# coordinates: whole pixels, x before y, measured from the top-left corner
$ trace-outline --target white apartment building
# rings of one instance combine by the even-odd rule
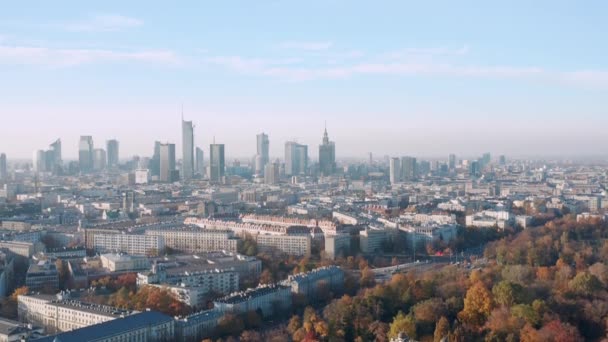
[[[119,254],[108,254],[102,254],[100,257],[101,262],[103,267],[113,272],[129,271],[147,269],[151,266],[148,258],[144,256],[138,256]]]
[[[259,250],[263,251],[267,251],[275,249],[289,255],[302,256],[309,256],[311,252],[311,248],[312,240],[310,235],[281,235],[259,234],[254,236],[257,242]]]
[[[238,273],[231,271],[217,271],[195,272],[192,274],[188,274],[181,278],[181,282],[174,284],[157,284],[149,285],[168,289],[175,294],[178,300],[194,308],[203,308],[209,298],[209,293],[217,293],[225,295],[239,290],[239,278]]]
[[[110,252],[125,253],[135,255],[157,255],[165,250],[165,242],[162,236],[127,234],[95,234],[93,238],[93,247],[96,252]]]
[[[272,285],[263,285],[253,289],[249,289],[245,291],[232,294],[226,297],[214,301],[214,307],[222,313],[242,314],[251,311],[261,310],[264,317],[276,314],[275,308],[284,309],[288,309],[292,303],[292,297],[291,288],[287,286],[274,284]]]
[[[60,296],[38,295],[22,295],[18,297],[18,312],[20,321],[41,325],[50,333],[68,331],[77,329],[131,315],[133,312],[108,306],[86,303],[78,301],[66,299],[61,299]]]
[[[158,236],[164,239],[165,246],[179,251],[191,253],[197,253],[223,250],[233,252],[237,252],[237,245],[239,240],[234,236],[234,232],[230,231],[214,230],[188,229],[172,229],[170,230],[157,229],[145,231],[146,236]]]
[[[472,215],[467,215],[465,220],[466,226],[473,227],[487,228],[496,227],[503,229],[512,223],[513,219],[511,214],[507,211],[501,210],[502,211],[486,210]]]

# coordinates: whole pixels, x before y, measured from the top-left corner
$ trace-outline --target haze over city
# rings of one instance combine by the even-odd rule
[[[154,140],[179,142],[182,105],[186,119],[195,121],[195,145],[207,148],[213,139],[226,145],[227,158],[249,157],[255,153],[255,133],[269,133],[271,157],[282,157],[285,140],[295,140],[312,146],[320,143],[325,121],[339,158],[403,154],[434,157],[455,153],[474,156],[486,151],[507,155],[604,156],[608,137],[605,133],[608,83],[605,38],[607,4],[595,0],[584,5],[563,1],[518,1],[501,4],[472,1],[457,3],[315,1],[298,4],[277,2],[193,3],[188,6],[112,1],[91,5],[73,0],[25,5],[21,3],[4,4],[0,13],[0,108],[3,121],[0,147],[14,159],[30,159],[32,151],[45,148],[58,137],[63,141],[64,159],[76,159],[79,135],[91,135],[100,146],[113,137],[121,142],[121,157],[152,155]]]
[[[608,1],[525,0],[499,1],[318,0],[304,1],[90,1],[11,1],[0,5],[0,341],[45,342],[557,342],[608,342],[608,59]]]

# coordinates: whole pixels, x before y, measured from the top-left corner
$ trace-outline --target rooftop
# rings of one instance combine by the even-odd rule
[[[138,330],[148,326],[157,325],[170,322],[174,319],[157,311],[147,311],[144,312],[98,324],[52,336],[50,336],[35,340],[39,342],[78,342],[87,341],[91,342],[105,340],[113,336],[119,335],[129,331]]]

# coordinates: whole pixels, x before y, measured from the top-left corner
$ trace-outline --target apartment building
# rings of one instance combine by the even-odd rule
[[[196,253],[226,250],[224,251],[236,252],[239,239],[235,237],[234,232],[230,231],[220,230],[183,229],[182,229],[156,229],[152,230],[146,230],[145,235],[163,237],[165,246],[183,252],[192,253]]]
[[[84,341],[95,342],[159,342],[174,341],[175,337],[175,320],[171,317],[155,311],[144,311],[146,312],[136,313],[132,315],[111,320],[85,327],[36,340],[40,342],[53,342],[57,341],[66,342],[80,342]]]
[[[340,267],[334,266],[328,266],[315,269],[309,272],[288,276],[288,278],[282,282],[283,285],[291,287],[291,293],[302,295],[310,300],[314,299],[323,287],[327,290],[336,293],[343,291],[344,281],[344,272]]]
[[[63,299],[64,293],[60,293],[58,296],[42,295],[22,295],[18,297],[18,313],[20,321],[39,325],[45,328],[48,333],[68,331],[85,327],[109,321],[114,319],[131,315],[133,312],[108,306],[86,303],[75,300],[67,299]]]
[[[276,310],[284,310],[289,309],[292,303],[292,296],[290,287],[278,284],[262,285],[255,288],[240,292],[238,292],[214,301],[214,307],[223,313],[243,314],[247,312],[260,310],[265,317],[277,314]]]
[[[289,255],[300,256],[309,256],[311,252],[311,236],[307,234],[305,235],[281,235],[259,234],[254,237],[256,240],[260,251],[266,251],[277,250]]]
[[[165,247],[165,241],[163,236],[131,234],[95,234],[93,248],[97,252],[108,252],[125,253],[133,255],[158,255],[164,251]]]

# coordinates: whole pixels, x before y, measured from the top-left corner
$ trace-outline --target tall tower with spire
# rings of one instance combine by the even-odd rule
[[[331,175],[336,172],[335,151],[335,143],[329,140],[326,123],[325,126],[322,144],[319,147],[319,165],[320,171],[323,176],[327,176]]]
[[[182,170],[182,177],[184,180],[188,180],[192,179],[194,172],[194,126],[192,121],[184,121],[183,114],[183,105],[182,107]]]

